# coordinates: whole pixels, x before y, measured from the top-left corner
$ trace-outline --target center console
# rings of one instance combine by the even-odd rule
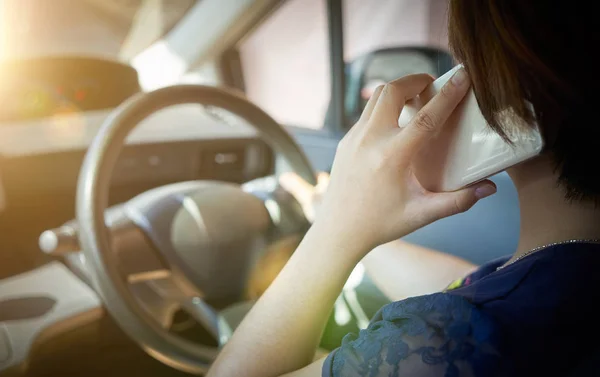
[[[129,377],[133,375],[156,376],[183,376],[185,375],[153,359],[125,335],[105,312],[96,293],[78,278],[63,264],[54,262],[29,272],[0,281],[0,377],[33,376],[75,376],[88,375]]]
[[[24,274],[0,281],[0,372],[9,369],[20,366],[28,357],[34,347],[46,339],[96,320],[104,314],[100,301],[97,295],[62,264],[54,262]]]

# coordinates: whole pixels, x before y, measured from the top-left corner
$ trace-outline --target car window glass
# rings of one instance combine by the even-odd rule
[[[288,0],[240,44],[240,49],[247,93],[248,97],[283,124],[317,129],[322,127],[330,98],[330,86],[326,0]],[[415,45],[446,46],[445,26],[446,0],[379,0],[375,3],[358,0],[344,0],[345,61],[349,62],[364,54],[379,48]]]

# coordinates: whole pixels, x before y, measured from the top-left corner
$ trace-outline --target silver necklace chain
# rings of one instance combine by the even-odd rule
[[[568,244],[577,243],[600,244],[600,239],[574,239],[558,242],[552,243],[537,247],[528,251],[511,261],[497,268],[496,270],[500,270],[517,262],[528,256],[533,254],[537,252],[553,246]]]

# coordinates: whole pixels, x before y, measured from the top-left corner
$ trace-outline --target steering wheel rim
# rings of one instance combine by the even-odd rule
[[[177,85],[133,96],[114,111],[105,121],[86,153],[78,180],[76,200],[76,215],[79,225],[79,237],[83,253],[90,271],[92,284],[103,300],[105,307],[123,330],[140,344],[143,349],[158,360],[177,369],[192,373],[205,373],[218,352],[212,348],[193,343],[170,333],[159,325],[150,314],[137,304],[125,281],[120,278],[116,256],[112,253],[109,236],[104,217],[108,202],[109,182],[120,152],[127,136],[142,120],[162,109],[179,104],[195,104],[222,108],[244,119],[258,131],[260,137],[285,158],[293,169],[308,182],[316,184],[316,175],[307,158],[291,136],[271,117],[261,109],[233,91],[201,85]]]

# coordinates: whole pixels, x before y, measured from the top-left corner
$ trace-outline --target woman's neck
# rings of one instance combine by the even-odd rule
[[[513,259],[537,247],[568,240],[595,240],[600,239],[600,210],[591,203],[574,202],[570,203],[566,200],[564,190],[557,185],[557,178],[553,170],[552,165],[548,158],[542,157],[535,160],[528,162],[510,170],[509,173],[517,189],[520,203],[521,222],[519,243]]]

